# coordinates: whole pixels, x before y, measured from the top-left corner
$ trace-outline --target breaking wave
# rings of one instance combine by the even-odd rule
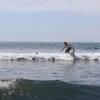
[[[0,88],[10,88],[8,87],[13,86],[16,81],[16,79],[3,79],[5,80],[0,80]]]
[[[46,60],[49,61],[47,60],[51,61],[62,60],[64,61],[65,60],[73,60],[73,58],[70,54],[58,53],[0,53],[0,60]],[[79,60],[97,60],[95,61],[100,60],[100,53],[75,53],[75,55],[78,61]]]
[[[80,85],[67,83],[60,81],[55,80],[53,81],[38,81],[32,80],[20,79],[16,79],[15,83],[17,83],[13,85],[8,88],[3,88],[5,89],[0,88],[0,100],[99,100],[100,98],[100,87],[94,86]]]

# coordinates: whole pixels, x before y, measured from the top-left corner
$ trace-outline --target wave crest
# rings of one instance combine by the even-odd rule
[[[18,79],[17,78],[15,87],[12,87],[8,89],[1,89],[0,87],[0,100],[23,100],[21,99],[26,100],[26,99],[29,100],[70,100],[68,99],[73,100],[96,100],[94,99],[99,100],[100,98],[100,87],[89,86],[83,85],[71,84],[60,81],[55,80],[53,81],[40,81],[30,80],[22,79]]]
[[[69,60],[74,60],[72,56],[70,54],[58,53],[0,53],[0,60],[16,60],[20,61],[21,60],[46,60],[44,61],[48,60],[52,61],[59,60],[64,60],[62,61],[66,60],[64,61]],[[100,53],[76,53],[75,55],[78,61],[79,60],[100,60]]]

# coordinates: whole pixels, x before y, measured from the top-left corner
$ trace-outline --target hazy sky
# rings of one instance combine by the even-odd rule
[[[74,42],[100,42],[100,0],[0,0],[0,41],[20,41],[39,42],[61,42],[65,41]]]

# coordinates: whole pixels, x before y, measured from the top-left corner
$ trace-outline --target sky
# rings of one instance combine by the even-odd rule
[[[63,41],[72,42],[100,42],[100,0],[0,0],[0,41],[4,41],[23,42],[65,42]]]

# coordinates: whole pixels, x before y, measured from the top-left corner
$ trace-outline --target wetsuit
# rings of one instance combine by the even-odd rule
[[[69,52],[72,48],[75,53],[75,51],[72,45],[68,44],[64,46],[67,48],[65,52],[66,54],[68,52],[69,54]]]

